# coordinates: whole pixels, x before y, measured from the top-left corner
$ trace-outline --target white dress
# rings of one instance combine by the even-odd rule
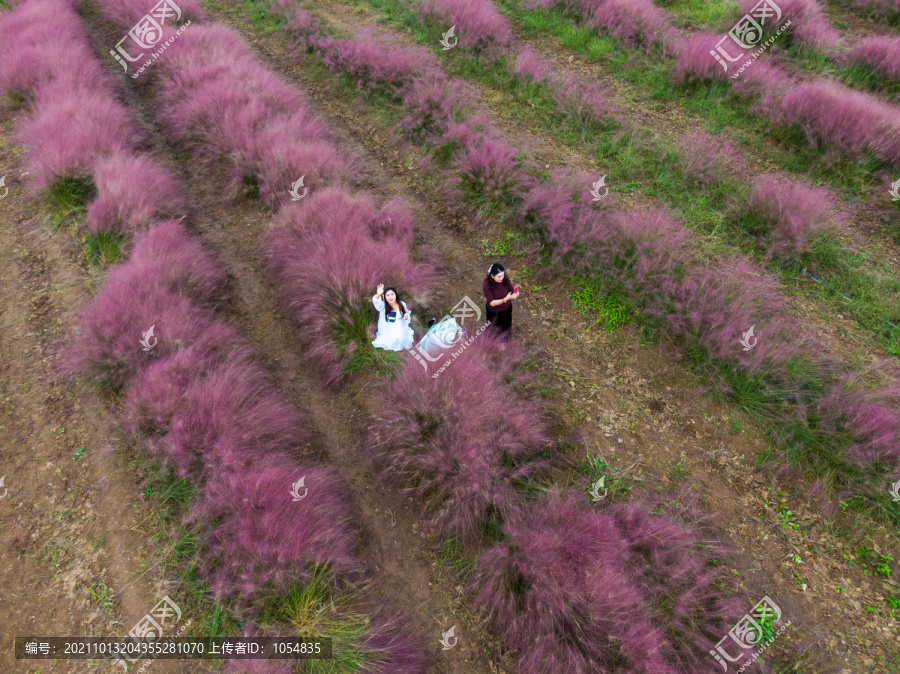
[[[412,348],[414,340],[414,334],[409,321],[403,319],[403,314],[396,316],[394,321],[387,320],[384,312],[385,302],[377,293],[372,299],[374,305],[379,315],[376,339],[372,343],[373,347],[395,351],[402,351]],[[405,313],[410,312],[406,303],[401,301]]]

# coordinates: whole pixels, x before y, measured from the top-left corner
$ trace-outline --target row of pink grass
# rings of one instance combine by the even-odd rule
[[[145,211],[140,217],[128,201],[130,193],[102,189],[89,209],[102,199],[107,208],[132,213],[138,230],[128,259],[113,270],[95,297],[84,306],[72,342],[58,363],[65,373],[90,372],[123,389],[118,420],[160,464],[198,484],[201,497],[188,514],[201,533],[200,567],[217,596],[233,598],[250,610],[266,591],[282,591],[310,575],[312,568],[326,566],[342,579],[364,580],[363,565],[353,552],[357,542],[348,496],[337,472],[332,467],[299,462],[300,446],[309,435],[300,413],[275,390],[258,358],[235,329],[213,314],[227,276],[219,264],[175,222]],[[48,177],[88,177],[101,160],[84,145],[80,133],[107,131],[106,141],[123,144],[108,156],[127,150],[126,160],[136,166],[149,165],[127,110],[116,102],[116,85],[93,60],[81,21],[68,0],[25,0],[0,19],[0,35],[33,46],[52,17],[64,46],[72,48],[74,57],[49,63],[36,56],[32,70],[24,60],[2,83],[2,93],[17,92],[30,101],[24,127],[30,130],[44,116],[68,123],[58,143],[75,138],[76,151],[38,157],[33,150],[25,156],[35,190],[48,187]],[[381,610],[363,635],[366,640],[387,646],[379,649],[382,662],[373,672],[424,672],[427,664],[421,652],[409,639],[395,617]],[[62,119],[83,90],[95,97],[70,120]],[[140,348],[138,329],[155,326],[155,346],[149,351]],[[298,502],[290,499],[291,482],[305,475],[307,496]],[[157,163],[154,174],[176,190],[177,182]],[[81,81],[87,73],[94,81]]]

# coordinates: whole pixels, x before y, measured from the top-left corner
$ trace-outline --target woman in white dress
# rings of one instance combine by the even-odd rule
[[[377,333],[376,338],[372,343],[373,347],[395,351],[401,351],[413,348],[414,334],[410,324],[411,315],[405,302],[399,300],[396,290],[390,287],[385,290],[384,284],[379,284],[376,293],[372,299],[374,305],[379,314]]]

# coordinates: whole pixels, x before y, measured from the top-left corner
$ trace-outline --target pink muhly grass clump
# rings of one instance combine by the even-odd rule
[[[173,466],[179,475],[195,474],[197,470],[226,466],[238,470],[260,456],[297,447],[306,438],[296,408],[286,402],[268,380],[257,363],[244,358],[229,360],[204,377],[197,376],[185,390],[181,402],[175,410],[168,427],[158,428],[166,434],[162,437],[148,442],[150,451],[160,457],[166,465]],[[144,400],[134,402],[148,409],[151,403]],[[165,374],[165,368],[159,368],[155,374]],[[165,420],[157,412],[156,420]],[[164,383],[156,382],[157,391]]]
[[[856,0],[855,4],[857,8],[861,9],[868,12],[871,18],[880,19],[896,20],[898,14],[900,14],[900,0]]]
[[[353,197],[341,189],[328,188],[313,193],[298,206],[282,208],[267,237],[269,265],[279,284],[285,305],[295,320],[306,329],[311,348],[308,355],[321,369],[327,383],[334,386],[338,381],[356,343],[341,345],[336,342],[336,323],[353,324],[352,312],[368,302],[379,282],[394,285],[412,308],[414,299],[422,299],[431,278],[431,267],[410,261],[406,225],[399,222],[397,232],[403,240],[387,235],[393,224],[383,222],[399,211],[395,201],[386,209],[378,209],[372,197]]]
[[[302,8],[296,0],[275,0],[271,7],[270,12],[285,19],[284,28],[289,31],[297,44],[303,48],[311,47],[324,31],[320,21],[313,14]]]
[[[460,47],[480,50],[489,48],[510,46],[512,39],[512,32],[507,22],[489,0],[427,0],[420,6],[420,13],[425,17],[430,18],[441,25],[443,31],[455,25]]]
[[[516,149],[497,136],[479,134],[474,141],[467,142],[463,151],[452,161],[456,172],[451,178],[449,192],[474,195],[479,197],[500,200],[508,199],[513,196],[518,185]]]
[[[682,49],[670,76],[673,83],[680,84],[691,78],[701,80],[729,80],[729,74],[709,51],[716,51],[715,46],[723,37],[722,33],[716,32],[695,32],[688,40]],[[738,64],[729,64],[730,69],[736,68]]]
[[[188,521],[200,521],[212,525],[201,534],[200,573],[209,579],[210,587],[218,597],[234,597],[243,602],[255,601],[266,591],[283,591],[299,580],[311,578],[317,566],[326,565],[337,574],[359,570],[359,561],[353,556],[354,536],[350,521],[351,514],[343,485],[334,468],[309,464],[298,464],[279,453],[255,462],[243,470],[215,469],[203,487],[202,500],[189,512]],[[291,486],[303,477],[306,486],[299,487],[300,501],[293,500]]]
[[[543,409],[537,402],[520,399],[512,394],[505,380],[516,377],[514,366],[524,355],[519,347],[482,334],[436,379],[423,370],[418,362],[410,359],[385,392],[381,415],[372,425],[371,437],[386,476],[397,480],[423,500],[432,524],[439,532],[475,536],[498,516],[502,517],[518,501],[513,482],[543,468],[546,462],[536,457],[551,441],[541,418]]]
[[[871,67],[877,75],[893,81],[900,80],[900,38],[892,36],[875,36],[862,39],[853,46],[848,55],[848,61],[863,63]]]
[[[745,215],[756,225],[754,234],[767,234],[771,253],[789,259],[798,257],[807,251],[810,238],[833,224],[825,214],[832,202],[828,192],[822,189],[810,187],[774,174],[766,174],[754,178],[753,187],[745,206]]]
[[[596,671],[712,672],[715,664],[706,663],[707,653],[735,616],[734,609],[712,586],[719,576],[709,570],[711,553],[703,548],[698,535],[660,517],[649,516],[634,505],[580,511],[574,498],[564,500],[552,493],[546,502],[514,510],[504,528],[508,540],[486,551],[479,561],[473,582],[476,605],[487,614],[488,623],[502,634],[508,646],[519,653],[519,671],[530,674],[585,674]],[[655,564],[660,564],[660,575],[655,574]]]
[[[68,81],[74,89],[79,86],[95,91],[110,91],[109,79],[93,54],[86,40],[81,19],[74,11],[71,3],[64,0],[49,0],[45,2],[28,2],[17,5],[12,12],[0,14],[0,60],[3,64],[0,74],[0,94],[17,93],[26,97],[36,88],[59,78]]]
[[[831,81],[818,80],[800,84],[783,98],[781,105],[784,124],[798,124],[805,131],[810,142],[837,146],[841,150],[859,159],[863,158],[866,151],[870,151],[875,157],[892,166],[900,165],[900,112],[895,108],[871,95],[857,91]]]
[[[457,77],[449,80],[441,72],[432,72],[414,81],[403,88],[399,93],[404,103],[404,109],[400,124],[401,131],[411,138],[435,137],[440,138],[454,122],[454,118],[467,106],[468,98],[465,94],[465,83]]]
[[[194,144],[201,153],[211,160],[228,159],[233,189],[248,181],[258,183],[260,196],[268,206],[277,208],[290,198],[289,190],[292,183],[302,176],[306,176],[305,187],[339,181],[355,171],[352,164],[339,153],[325,124],[311,114],[305,97],[267,70],[253,57],[245,43],[229,29],[219,26],[201,26],[185,32],[164,59],[166,76],[157,80],[162,119],[176,139]]]
[[[180,192],[178,185],[167,169],[148,156],[117,153],[101,159],[96,163],[93,175],[98,194],[97,198],[88,204],[85,231],[92,233],[104,231],[136,232],[149,227],[156,221],[176,216],[187,211],[187,204]]]
[[[634,44],[640,41],[652,46],[658,38],[662,39],[664,47],[671,47],[674,32],[668,14],[662,9],[655,6],[651,0],[531,0],[525,4],[528,8],[539,7],[552,7],[561,3],[583,18],[588,25],[604,28],[618,40],[630,44]]]
[[[378,43],[371,35],[362,35],[352,39],[323,39],[316,43],[326,67],[335,72],[349,74],[357,80],[357,86],[362,90],[377,88],[384,89],[392,93],[421,75],[423,71],[436,67],[436,61],[431,52],[422,47],[394,46],[387,48]]]
[[[531,82],[540,83],[549,78],[553,73],[552,65],[537,56],[530,47],[525,46],[519,49],[517,55],[515,65],[510,68],[510,73],[518,76],[526,83]]]
[[[210,255],[199,240],[191,238],[177,222],[165,221],[136,237],[128,264],[139,266],[147,281],[159,288],[185,295],[200,302],[212,300],[226,280],[226,272]]]
[[[900,386],[895,382],[876,390],[866,390],[854,387],[852,377],[836,384],[829,393],[818,401],[818,417],[821,423],[821,432],[835,436],[842,434],[848,436],[843,458],[849,463],[870,473],[864,477],[871,479],[872,474],[889,476],[893,482],[900,477]],[[881,487],[880,478],[874,486],[877,492]],[[858,489],[866,485],[857,485]]]
[[[99,0],[98,5],[100,10],[106,18],[112,21],[119,26],[130,28],[140,20],[156,3],[149,0]],[[181,17],[178,23],[182,24],[189,20],[193,23],[208,20],[208,15],[195,0],[183,0],[176,2],[181,11]],[[169,27],[174,23],[175,15],[166,18],[164,26]],[[129,40],[122,44],[127,48]],[[160,45],[165,40],[161,40],[156,46]]]
[[[432,664],[423,645],[414,642],[411,636],[407,621],[395,614],[382,608],[360,635],[361,646],[363,651],[373,654],[374,663],[367,663],[365,669],[373,674],[427,674]]]
[[[781,19],[775,24],[775,16],[767,18],[764,30],[767,34],[775,32],[780,25],[789,20],[791,24],[788,30],[791,36],[792,40],[820,50],[825,50],[836,45],[842,41],[839,33],[831,28],[823,7],[817,0],[782,0],[777,4],[781,11]],[[759,0],[738,0],[738,9],[740,14],[747,14],[757,4]]]
[[[89,177],[96,161],[103,156],[116,153],[130,153],[142,145],[144,138],[133,124],[127,110],[104,92],[97,93],[73,90],[64,81],[41,87],[36,93],[33,108],[33,117],[23,122],[17,136],[20,142],[28,148],[28,164],[32,183],[36,189],[47,189],[58,176]]]
[[[194,341],[215,323],[210,313],[182,295],[164,291],[157,287],[146,266],[124,263],[114,270],[96,297],[86,304],[78,321],[78,335],[63,355],[59,363],[64,372],[91,371],[105,376],[113,383],[123,383],[138,370],[158,358],[183,348]],[[142,334],[153,326],[157,344],[151,351],[144,351],[141,344]]]
[[[794,352],[802,340],[795,323],[785,315],[786,300],[774,278],[766,274],[749,258],[736,254],[713,265],[691,267],[681,281],[674,278],[665,279],[660,288],[660,294],[648,309],[649,313],[662,318],[669,333],[690,343],[702,346],[714,361],[733,363],[753,374],[765,373],[774,365],[783,364]],[[757,345],[746,352],[740,342],[742,335],[753,326]]]
[[[680,160],[681,167],[686,177],[694,181],[705,191],[712,183],[724,180],[729,172],[733,171],[740,162],[740,151],[732,145],[721,138],[700,130],[695,130],[682,135],[678,141],[682,154]]]

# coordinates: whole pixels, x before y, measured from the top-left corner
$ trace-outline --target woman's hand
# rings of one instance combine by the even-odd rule
[[[513,298],[513,294],[512,293],[508,293],[506,297],[504,298],[504,302],[508,301]]]
[[[510,295],[510,298],[513,299],[517,299],[519,296],[519,292],[517,292],[515,293]]]
[[[410,313],[407,313],[403,315],[404,320],[409,321],[411,316]]]
[[[377,288],[376,292],[379,296],[384,294],[384,287],[385,287],[383,283],[382,283],[377,286]]]

